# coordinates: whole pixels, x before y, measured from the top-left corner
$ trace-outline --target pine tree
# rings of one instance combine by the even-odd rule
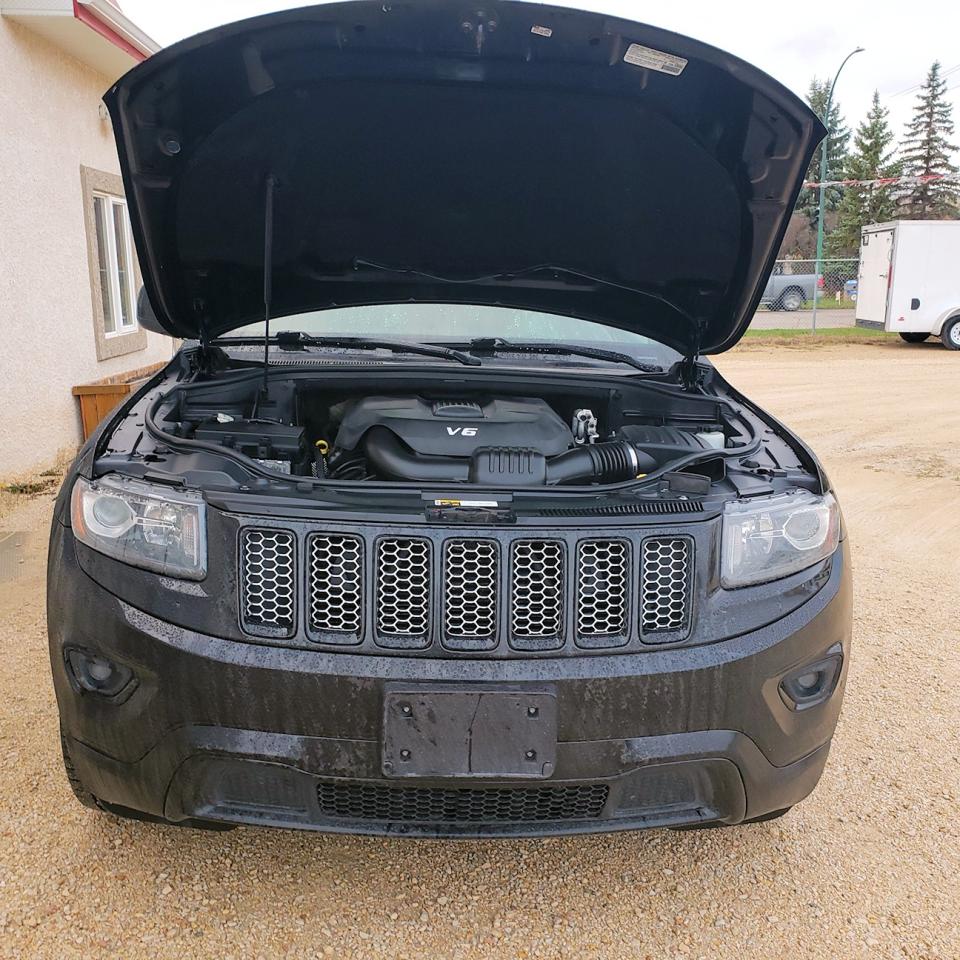
[[[950,162],[951,155],[957,148],[949,141],[954,133],[952,106],[945,98],[947,84],[941,75],[940,62],[934,62],[918,95],[913,118],[908,125],[902,148],[904,176],[957,175],[957,167]],[[915,219],[943,219],[957,216],[960,197],[960,186],[955,182],[941,180],[907,187],[903,195],[904,214]]]
[[[831,105],[827,124],[830,132],[827,144],[827,180],[841,179],[846,165],[850,130],[846,125],[839,103],[835,100]],[[809,105],[821,119],[825,118],[830,85],[829,81],[822,81],[815,77],[811,80],[806,99]],[[815,226],[818,207],[819,191],[815,188],[802,190],[798,198],[796,209],[807,217],[812,227]],[[812,182],[820,182],[821,145],[814,154],[809,166],[806,179]],[[836,210],[842,198],[841,188],[832,187],[825,190],[825,209]]]
[[[826,241],[830,256],[856,256],[860,245],[861,229],[864,225],[892,220],[897,216],[897,193],[888,187],[846,187],[839,206],[837,225]],[[889,110],[881,106],[878,92],[874,91],[871,107],[864,121],[860,123],[855,134],[853,151],[848,159],[843,179],[870,180],[898,176],[901,164],[893,159],[894,134],[888,123]]]

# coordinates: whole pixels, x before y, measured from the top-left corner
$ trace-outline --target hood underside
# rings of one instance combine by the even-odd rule
[[[385,3],[362,0],[283,12],[219,28],[163,50],[126,75],[107,93],[146,291],[160,326],[173,336],[208,339],[264,317],[264,271],[268,208],[272,209],[272,316],[279,317],[337,306],[423,301],[501,305],[579,317],[646,335],[687,353],[719,353],[737,342],[756,307],[813,151],[825,131],[812,112],[781,85],[738,59],[679,35],[603,15],[510,0],[463,7],[441,0]]]

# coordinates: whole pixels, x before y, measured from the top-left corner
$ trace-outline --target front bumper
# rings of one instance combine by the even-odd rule
[[[203,820],[288,826],[334,832],[451,836],[509,836],[591,832],[710,822],[736,823],[791,806],[811,792],[821,775],[840,710],[851,632],[851,589],[845,546],[836,555],[826,584],[808,601],[771,625],[716,644],[604,657],[490,661],[360,655],[267,647],[205,635],[164,622],[115,597],[80,570],[71,531],[56,524],[51,543],[49,622],[51,661],[63,729],[74,766],[87,789],[113,808],[176,822]],[[384,690],[396,682],[548,688],[556,694],[558,717],[556,765],[550,778],[540,781],[390,780],[382,772],[381,736]],[[114,701],[79,692],[65,664],[64,649],[72,646],[90,650],[133,669],[137,687]],[[806,710],[791,709],[778,692],[782,676],[834,650],[843,651],[843,665],[831,696]]]

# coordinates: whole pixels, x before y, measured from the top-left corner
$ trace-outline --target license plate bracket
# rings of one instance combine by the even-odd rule
[[[506,688],[431,687],[390,687],[385,691],[382,754],[382,770],[385,777],[399,778],[545,779],[553,774],[556,761],[557,725],[556,695],[551,689],[521,690]]]

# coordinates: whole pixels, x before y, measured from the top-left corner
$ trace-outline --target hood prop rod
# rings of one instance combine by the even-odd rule
[[[265,325],[262,392],[265,397],[268,393],[268,374],[271,307],[272,309],[273,277],[274,194],[276,186],[276,178],[272,173],[267,175],[265,187],[264,228],[263,296]]]
[[[702,319],[697,319],[694,323],[694,341],[691,348],[685,355],[681,363],[680,371],[684,389],[688,392],[695,392],[699,383],[698,361],[700,356],[705,323]]]

